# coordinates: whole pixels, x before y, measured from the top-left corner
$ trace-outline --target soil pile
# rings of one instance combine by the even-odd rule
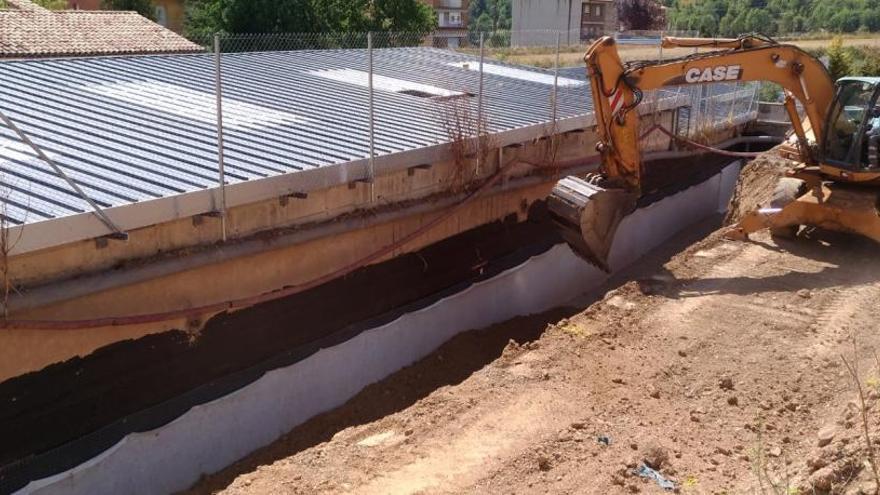
[[[779,155],[778,148],[769,151],[747,164],[742,171],[733,196],[730,202],[725,224],[729,225],[736,222],[748,213],[758,208],[767,206],[772,198],[774,190],[780,178],[784,176],[786,171],[794,166],[794,162]]]

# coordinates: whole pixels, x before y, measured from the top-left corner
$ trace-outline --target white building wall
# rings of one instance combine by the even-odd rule
[[[561,43],[566,44],[575,44],[580,42],[581,20],[582,5],[585,0],[512,0],[512,45],[517,46],[528,46],[551,45],[555,43],[555,31],[562,31]],[[606,30],[611,31],[616,30],[617,20],[614,2],[607,0]],[[553,31],[544,33],[539,31]]]
[[[570,42],[577,42],[579,31],[582,0],[512,0],[512,43],[518,46],[524,46],[546,44],[544,37],[532,31],[542,30],[565,31],[572,34]]]

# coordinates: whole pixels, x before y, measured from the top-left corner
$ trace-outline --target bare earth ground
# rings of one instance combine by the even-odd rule
[[[662,491],[655,483],[632,474],[647,459],[685,493],[859,493],[871,489],[855,387],[840,357],[854,361],[853,335],[857,338],[858,372],[868,398],[870,427],[878,439],[877,368],[872,349],[880,346],[876,308],[880,293],[880,261],[875,244],[844,236],[814,233],[794,241],[776,243],[763,233],[749,243],[725,241],[714,234],[670,259],[657,252],[610,283],[604,298],[590,305],[515,320],[484,330],[461,335],[426,359],[369,388],[341,408],[311,420],[272,445],[194,487],[193,493],[265,494],[272,493],[527,493],[594,494]],[[609,437],[610,445],[601,444],[598,437]]]

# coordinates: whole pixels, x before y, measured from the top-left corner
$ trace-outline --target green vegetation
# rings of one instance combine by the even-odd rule
[[[617,0],[617,5],[618,19],[622,29],[629,30],[660,30],[664,28],[666,24],[666,18],[660,4],[655,0]]]
[[[512,13],[510,0],[471,0],[469,6],[469,29],[473,32],[491,32],[505,30],[509,30],[511,26]]]
[[[52,10],[63,10],[67,8],[67,0],[32,0],[37,4],[47,9]]]
[[[134,11],[150,19],[154,19],[154,8],[151,0],[102,0],[101,5],[103,9],[109,10],[130,11]],[[58,1],[62,3],[66,6],[66,0],[42,0],[51,2]]]
[[[859,46],[844,46],[840,37],[833,39],[827,48],[818,49],[813,51],[814,56],[827,59],[826,64],[834,80],[847,76],[880,76],[880,49],[875,47]]]
[[[833,80],[850,75],[850,68],[854,59],[851,52],[843,49],[842,39],[836,37],[830,44],[825,53],[828,59],[827,66]]]
[[[699,31],[702,36],[737,36],[744,33],[758,32],[770,35],[824,31],[838,33],[871,32],[880,31],[880,0],[664,0],[669,10],[669,24],[672,29]]]
[[[765,82],[761,84],[758,95],[758,100],[764,102],[779,102],[783,101],[783,88],[778,84],[770,82]]]
[[[232,33],[331,33],[379,31],[390,32],[411,32],[422,33],[432,31],[436,26],[436,15],[431,7],[417,0],[187,0],[187,14],[186,29],[188,37],[203,38],[217,32]]]

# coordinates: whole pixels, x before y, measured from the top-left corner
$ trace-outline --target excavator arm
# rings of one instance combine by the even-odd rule
[[[615,233],[622,219],[634,210],[643,190],[643,166],[640,147],[640,119],[638,108],[646,91],[673,86],[743,81],[767,81],[777,83],[804,106],[815,137],[823,136],[825,115],[834,97],[834,83],[821,62],[795,46],[779,44],[768,39],[750,36],[737,39],[664,38],[661,45],[667,48],[678,47],[706,48],[715,50],[664,61],[621,62],[614,38],[603,37],[590,46],[585,58],[592,91],[599,140],[597,148],[603,158],[600,174],[588,177],[566,177],[557,184],[548,201],[549,209],[560,226],[566,240],[580,256],[606,271],[610,271],[608,259]],[[803,127],[796,112],[790,116],[797,121],[794,126],[800,140],[802,153],[809,154]]]
[[[823,136],[825,116],[834,96],[834,82],[821,62],[795,46],[779,44],[753,37],[731,40],[668,39],[663,41],[666,47],[706,47],[723,49],[665,61],[647,61],[625,64],[621,61],[613,38],[604,37],[592,45],[585,58],[591,83],[599,136],[599,150],[603,156],[603,174],[610,181],[634,191],[641,191],[642,166],[639,142],[639,115],[637,109],[644,92],[671,86],[743,81],[766,81],[778,84],[803,105],[815,136]],[[804,128],[799,121],[795,125],[796,130]]]

